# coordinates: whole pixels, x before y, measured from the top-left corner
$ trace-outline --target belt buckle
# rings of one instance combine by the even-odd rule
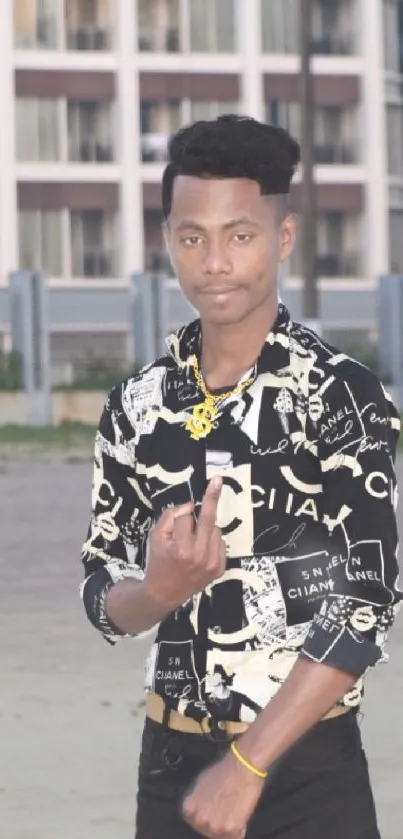
[[[211,742],[220,743],[229,742],[231,738],[227,731],[227,724],[225,721],[217,720],[211,717],[204,717],[200,724],[203,735]]]

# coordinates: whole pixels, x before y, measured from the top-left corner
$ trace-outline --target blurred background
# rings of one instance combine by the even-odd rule
[[[195,314],[181,295],[162,246],[160,186],[169,135],[187,122],[237,111],[288,129],[301,141],[303,161],[292,192],[292,202],[302,219],[297,248],[280,276],[281,295],[294,317],[311,323],[327,338],[377,371],[403,409],[403,0],[1,0],[0,35],[0,507],[2,602],[0,621],[2,686],[0,692],[0,839],[124,839],[133,835],[136,758],[142,715],[142,666],[147,644],[124,644],[112,651],[86,623],[77,593],[82,571],[78,559],[89,516],[92,448],[96,425],[108,388],[129,371],[160,353],[166,333]],[[384,839],[400,839],[403,736],[399,702],[403,679],[400,624],[392,634],[390,665],[373,675],[364,710],[364,724]]]
[[[289,129],[303,144],[305,177],[298,173],[292,200],[311,229],[301,233],[294,255],[281,276],[282,295],[295,317],[317,320],[325,337],[358,355],[390,380],[392,373],[389,357],[379,357],[380,318],[379,292],[380,276],[403,272],[403,4],[398,0],[118,0],[2,0],[0,71],[0,344],[3,355],[3,380],[10,365],[4,357],[14,347],[8,277],[16,269],[43,271],[47,279],[52,384],[58,386],[110,372],[131,367],[136,350],[130,290],[133,274],[145,271],[171,275],[161,236],[160,185],[169,134],[190,121],[238,111]],[[167,329],[187,319],[190,313],[171,277]]]

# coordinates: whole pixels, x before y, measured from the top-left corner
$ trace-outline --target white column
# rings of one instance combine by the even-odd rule
[[[261,44],[261,17],[260,0],[235,0],[235,4],[237,16],[239,50],[242,60],[241,95],[241,112],[258,120],[264,121],[264,102],[263,79],[260,66]]]
[[[142,185],[140,175],[140,114],[139,91],[139,73],[136,60],[137,50],[137,3],[132,0],[120,0],[116,3],[117,25],[117,48],[119,64],[118,73],[118,106],[116,110],[118,125],[117,135],[122,173],[120,188],[121,273],[126,280],[132,272],[142,270],[144,253]]]
[[[375,278],[388,270],[389,256],[388,227],[388,173],[386,122],[384,58],[383,51],[383,25],[382,0],[360,0],[362,49],[364,61],[363,94],[363,130],[362,134],[364,161],[367,167],[368,177],[366,189],[366,218],[365,255],[367,259],[366,274],[369,278]]]
[[[13,59],[13,0],[2,0],[1,22],[0,29],[0,112],[1,116],[0,123],[0,280],[4,281],[10,271],[18,267],[17,240],[17,194],[15,172],[15,105]]]

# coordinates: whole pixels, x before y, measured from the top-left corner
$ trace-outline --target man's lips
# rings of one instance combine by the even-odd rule
[[[239,290],[239,286],[219,285],[214,286],[208,286],[198,289],[198,293],[209,296],[215,296],[226,295],[231,294]]]

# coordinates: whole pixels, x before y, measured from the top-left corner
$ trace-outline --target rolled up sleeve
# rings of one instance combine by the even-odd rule
[[[105,603],[108,590],[119,580],[129,577],[142,580],[144,573],[145,551],[146,540],[151,523],[152,506],[148,498],[144,475],[138,474],[137,463],[136,435],[122,407],[122,389],[125,385],[119,385],[111,391],[100,420],[95,442],[93,469],[91,516],[86,540],[82,548],[81,558],[84,565],[85,578],[81,588],[81,595],[88,618],[111,644],[123,636],[107,615]]]
[[[390,398],[374,375],[357,365],[357,372],[345,380],[333,375],[324,398],[324,412],[318,423],[317,451],[321,466],[323,490],[323,521],[330,534],[329,571],[329,592],[312,622],[301,655],[359,677],[381,660],[386,660],[385,649],[388,631],[392,625],[402,597],[398,584],[398,541],[396,515],[398,493],[395,470],[396,449],[400,428],[399,416]]]

